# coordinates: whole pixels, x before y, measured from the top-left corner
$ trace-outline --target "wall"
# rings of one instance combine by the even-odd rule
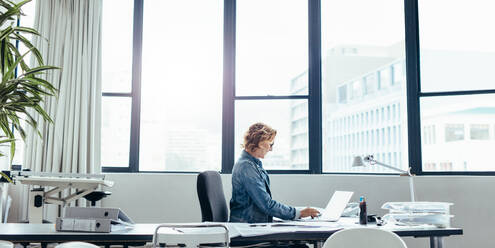
[[[109,189],[113,194],[105,199],[102,205],[106,207],[119,207],[138,223],[179,222],[197,222],[201,220],[199,204],[196,193],[196,174],[107,174],[107,179],[115,181],[114,187]],[[494,224],[495,218],[491,211],[495,205],[495,199],[492,195],[495,190],[495,177],[465,177],[455,176],[429,177],[424,176],[415,178],[416,197],[422,201],[435,201],[454,202],[451,211],[455,216],[452,220],[452,225],[464,228],[464,235],[445,238],[445,245],[450,248],[471,247],[495,247],[495,238],[491,238],[495,230]],[[276,200],[295,206],[313,206],[324,207],[334,190],[349,190],[355,192],[352,201],[357,201],[360,195],[366,195],[370,213],[385,214],[380,208],[385,201],[409,201],[408,179],[404,177],[389,176],[305,175],[271,175],[271,185],[273,196]],[[429,240],[425,238],[405,238],[409,248],[429,247]],[[222,175],[226,200],[230,200],[231,192],[230,175]],[[15,214],[18,205],[14,203],[11,214]]]

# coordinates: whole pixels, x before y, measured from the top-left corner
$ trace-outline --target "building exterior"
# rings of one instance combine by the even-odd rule
[[[308,139],[308,101],[291,101],[290,124],[290,169],[305,169],[309,168]],[[291,94],[297,95],[298,94],[307,94],[308,88],[308,76],[307,71],[294,78],[291,82]]]
[[[323,171],[328,172],[351,172],[357,170],[351,167],[353,157],[357,155],[373,154],[377,160],[402,167],[404,145],[403,130],[403,126],[406,121],[405,104],[401,101],[405,100],[405,74],[404,57],[400,52],[404,44],[398,44],[390,47],[347,46],[336,47],[328,51],[323,59],[322,82],[323,124]],[[307,147],[300,147],[301,139],[308,139],[307,132],[308,117],[296,114],[302,112],[299,108],[307,108],[307,103],[292,106],[291,137],[291,160],[293,164],[307,163],[308,151]],[[306,91],[308,85],[306,72],[291,81],[291,93],[295,94]],[[370,172],[382,172],[383,168],[369,168]]]
[[[432,112],[425,114],[422,119],[422,137],[423,171],[488,171],[493,170],[490,154],[495,146],[495,108],[492,103],[491,106],[481,106],[466,106],[462,109],[453,110],[451,109],[443,109],[440,114]]]
[[[399,43],[389,47],[342,46],[330,49],[323,58],[322,68],[323,172],[392,172],[384,168],[355,168],[351,167],[354,155],[374,155],[376,160],[404,170],[408,169],[406,82],[404,43]],[[421,101],[422,150],[423,171],[489,171],[493,169],[489,162],[489,153],[495,146],[495,102],[488,96],[484,98],[471,98],[467,97],[451,98],[432,97]],[[488,82],[477,82],[491,73],[486,68],[477,66],[479,63],[488,64],[495,59],[495,53],[488,53],[461,51],[422,50],[422,72],[421,83],[423,91],[442,89],[462,89],[466,83],[472,83],[482,87],[488,87]],[[307,139],[307,116],[298,115],[300,109],[308,105],[292,105],[291,140],[291,162],[296,165],[305,160],[307,166],[308,148],[297,146],[301,139]],[[292,80],[291,87],[293,94],[307,90],[307,75],[304,73]],[[456,74],[445,70],[447,68],[457,68]],[[460,63],[450,58],[460,58],[467,60]]]
[[[381,162],[406,170],[407,166],[405,162],[407,158],[407,141],[404,128],[407,122],[405,105],[405,66],[404,59],[392,59],[370,71],[361,74],[335,85],[335,102],[326,101],[323,108],[324,134],[323,155],[324,171],[331,172],[342,172],[363,171],[363,168],[353,168],[352,164],[354,156],[374,155],[375,159]],[[368,172],[385,172],[385,168],[376,167],[364,169]]]

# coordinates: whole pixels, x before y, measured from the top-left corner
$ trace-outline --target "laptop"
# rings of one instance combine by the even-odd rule
[[[300,219],[303,221],[338,221],[340,218],[346,206],[354,192],[344,191],[335,191],[332,197],[325,208],[320,211],[321,216],[314,218],[309,217]]]

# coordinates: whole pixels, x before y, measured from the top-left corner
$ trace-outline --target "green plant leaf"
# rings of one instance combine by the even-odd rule
[[[40,36],[39,32],[36,29],[28,27],[18,26],[17,27],[13,27],[13,30],[17,32],[26,33],[32,34],[33,35]]]
[[[42,56],[40,52],[25,35],[32,35],[42,37],[36,29],[27,27],[19,27],[15,26],[15,20],[24,14],[21,7],[32,0],[24,0],[18,3],[8,0],[0,0],[0,7],[4,9],[0,13],[0,72],[2,76],[0,84],[0,143],[10,143],[10,153],[12,159],[15,152],[16,142],[14,134],[14,129],[23,139],[27,136],[24,128],[24,124],[29,125],[42,137],[37,120],[41,116],[47,123],[54,123],[49,115],[44,109],[42,104],[44,100],[53,95],[57,96],[58,90],[48,80],[41,78],[47,73],[59,67],[45,65]],[[32,54],[38,63],[38,66],[31,67],[26,63],[25,58],[27,54]],[[23,44],[29,50],[22,55],[15,43],[16,42]],[[16,72],[17,68],[23,71],[18,74]],[[39,115],[35,119],[34,114]]]
[[[22,56],[14,45],[10,42],[8,43],[7,44],[8,48],[9,46],[10,51],[14,53],[16,57],[18,57]],[[23,59],[20,63],[22,70],[27,71],[25,70],[29,70],[29,66],[26,64],[24,60]]]
[[[1,30],[0,35],[0,40],[4,40],[5,38],[10,36],[10,35],[14,30],[14,28],[10,26],[9,26],[3,30]]]
[[[27,71],[22,75],[20,76],[25,76],[29,75],[38,74],[40,73],[48,70],[59,69],[59,67],[43,65],[44,66],[39,66],[31,69]]]
[[[38,49],[26,38],[23,36],[19,34],[14,32],[13,35],[14,35],[13,39],[19,40],[21,42],[34,54],[36,59],[40,66],[44,64],[42,56]]]
[[[28,51],[20,57],[18,57],[14,63],[10,65],[9,65],[8,69],[4,74],[2,78],[2,82],[8,81],[9,79],[14,77],[16,68],[24,58],[26,56],[29,54],[29,51]]]

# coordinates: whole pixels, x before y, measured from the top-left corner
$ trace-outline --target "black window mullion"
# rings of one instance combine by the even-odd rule
[[[102,171],[105,173],[116,173],[129,172],[129,167],[103,167]]]
[[[142,58],[143,15],[143,0],[134,0],[134,13],[133,36],[133,49],[132,72],[132,99],[131,122],[129,168],[130,172],[139,172],[139,145],[140,123],[141,95],[141,80]]]
[[[404,0],[405,14],[405,35],[406,57],[406,73],[407,97],[408,137],[408,148],[409,166],[411,166],[412,173],[417,174],[422,174],[421,141],[420,104],[419,106],[420,83],[420,61],[418,17],[418,5],[417,0]]]
[[[495,89],[487,89],[483,90],[473,90],[455,91],[435,92],[419,92],[419,97],[427,97],[446,96],[450,96],[469,95],[490,94],[494,94],[495,93]]]
[[[132,97],[132,93],[127,93],[111,92],[102,92],[102,96],[105,97]]]
[[[309,170],[271,170],[269,169],[267,170],[268,174],[311,174],[313,173]]]
[[[234,100],[281,100],[292,99],[290,100],[297,99],[307,99],[310,97],[307,95],[298,95],[280,96],[273,96],[269,95],[271,96],[236,96],[235,95]]]
[[[222,120],[222,173],[231,173],[234,162],[234,132],[235,124],[234,120],[235,116],[235,50],[236,12],[236,0],[224,0],[224,35],[223,84],[223,97]]]
[[[309,49],[308,70],[309,74],[308,83],[308,93],[309,97],[308,102],[308,118],[309,148],[309,169],[312,174],[321,174],[322,170],[322,114],[321,79],[321,0],[308,0],[308,27]]]

